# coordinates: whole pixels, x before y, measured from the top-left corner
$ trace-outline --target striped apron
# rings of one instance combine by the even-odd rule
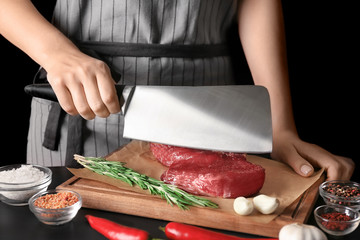
[[[57,0],[53,17],[53,24],[77,44],[80,49],[86,53],[102,60],[108,64],[111,69],[114,80],[120,84],[131,85],[182,85],[190,86],[235,84],[231,60],[226,49],[228,31],[235,22],[237,0]],[[31,111],[27,150],[27,163],[51,166],[71,166],[71,157],[73,153],[83,154],[87,156],[105,156],[131,140],[122,137],[123,129],[123,117],[122,113],[111,115],[107,118],[96,118],[87,122],[78,116],[74,118],[61,112],[57,103],[34,97],[31,104]],[[75,140],[75,148],[69,146],[69,140],[73,140],[73,131],[81,131],[80,139]],[[82,122],[80,129],[78,125],[73,128],[72,121]],[[53,137],[49,140],[47,131],[52,128]]]

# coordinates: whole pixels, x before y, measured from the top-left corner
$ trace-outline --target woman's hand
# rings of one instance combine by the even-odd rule
[[[349,179],[354,171],[354,164],[352,160],[347,158],[334,155],[316,145],[311,144],[303,141],[298,137],[292,111],[291,100],[287,62],[284,26],[282,11],[281,0],[262,1],[248,0],[239,1],[238,10],[238,17],[239,35],[250,70],[256,85],[261,85],[267,88],[270,96],[273,130],[274,136],[272,158],[283,161],[289,165],[299,174],[303,176],[310,176],[313,172],[315,167],[321,167],[326,169],[328,179]]]
[[[69,52],[59,52],[56,54],[52,54],[53,58],[50,64],[44,66],[48,74],[47,76],[48,80],[56,94],[61,107],[68,113],[72,115],[80,114],[84,118],[89,120],[94,118],[95,116],[106,117],[110,114],[120,112],[120,107],[119,102],[114,85],[115,83],[111,76],[108,66],[103,62],[82,53],[76,49],[73,49]]]
[[[84,54],[63,34],[50,23],[39,13],[30,0],[0,0],[0,34],[7,38],[11,42],[27,54],[35,61],[47,71],[49,81],[52,86],[63,109],[70,114],[74,115],[78,113],[86,119],[91,119],[97,116],[106,117],[111,113],[115,113],[120,111],[119,103],[112,78],[109,69],[104,62],[98,60]]]
[[[289,132],[285,133],[282,133],[274,135],[273,150],[271,157],[286,163],[291,167],[300,175],[306,177],[311,176],[314,171],[314,167],[324,168],[327,173],[327,180],[349,180],[353,173],[355,166],[354,162],[350,159],[345,157],[334,155],[320,147],[319,146],[302,141],[296,134]]]

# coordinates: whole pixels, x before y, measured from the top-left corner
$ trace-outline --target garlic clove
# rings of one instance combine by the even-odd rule
[[[254,206],[251,200],[249,200],[244,197],[238,197],[234,200],[233,207],[234,209],[237,214],[242,215],[249,215],[253,212]]]
[[[270,214],[274,212],[278,208],[279,204],[279,202],[277,198],[268,196],[263,194],[261,194],[253,198],[254,207],[260,212],[263,214]]]
[[[284,226],[280,229],[279,236],[279,240],[327,240],[327,238],[325,234],[318,228],[314,226],[305,224],[295,223],[291,223],[293,224],[288,224]]]

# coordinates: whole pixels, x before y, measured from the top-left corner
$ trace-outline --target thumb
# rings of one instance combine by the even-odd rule
[[[298,174],[304,177],[308,177],[312,175],[314,173],[314,169],[313,166],[298,153],[294,147],[293,149],[289,149],[281,154],[280,160],[288,165]]]
[[[304,162],[300,167],[299,169],[297,166],[296,170],[294,169],[298,174],[304,176],[304,177],[308,177],[312,175],[314,173],[314,169],[311,164],[306,161],[304,161]]]

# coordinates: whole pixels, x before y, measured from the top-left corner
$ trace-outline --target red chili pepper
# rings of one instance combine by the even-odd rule
[[[149,234],[145,231],[142,230],[121,225],[106,219],[97,217],[91,215],[87,215],[84,217],[86,217],[91,227],[103,235],[107,238],[111,240],[148,240],[149,238]]]
[[[221,233],[197,227],[190,225],[174,222],[171,222],[166,225],[165,229],[165,233],[168,238],[172,240],[200,240],[198,239],[205,240],[220,240],[218,239],[225,240],[248,240],[248,238],[242,238]],[[269,240],[278,240],[277,238],[273,238],[271,239],[266,239]],[[258,239],[251,239],[254,240],[260,240]]]

